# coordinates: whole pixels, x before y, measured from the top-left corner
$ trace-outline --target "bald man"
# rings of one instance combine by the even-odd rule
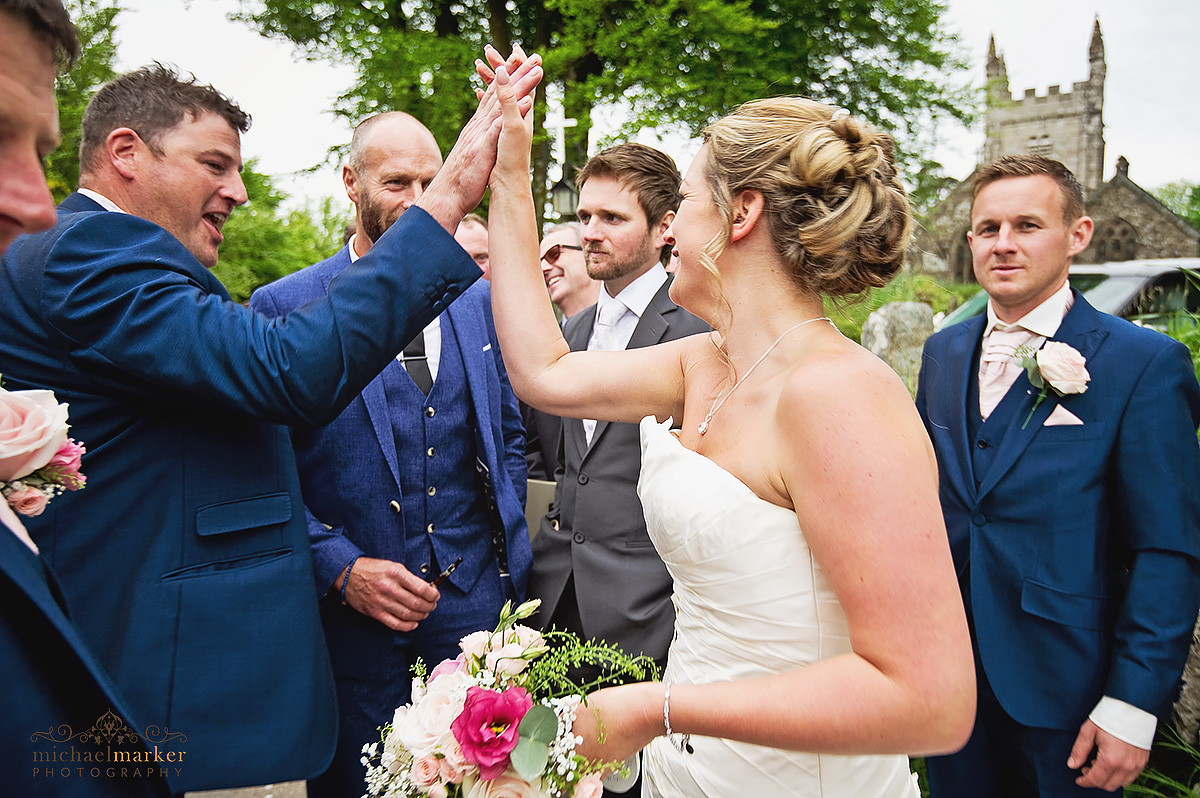
[[[431,666],[459,654],[458,640],[469,632],[493,628],[505,599],[522,600],[531,556],[523,509],[526,483],[523,430],[517,403],[502,364],[491,317],[489,285],[479,280],[432,323],[329,426],[293,429],[325,633],[333,665],[339,701],[340,730],[335,762],[324,776],[309,783],[309,797],[360,795],[363,790],[362,745],[379,739],[377,728],[390,720],[396,707],[410,700],[411,666],[419,658]],[[442,165],[439,149],[431,133],[411,115],[395,112],[368,118],[356,128],[343,174],[345,188],[356,209],[355,234],[338,254],[254,292],[250,308],[275,317],[325,294],[332,279],[372,247],[372,243],[419,199]],[[430,583],[448,571],[438,586]]]

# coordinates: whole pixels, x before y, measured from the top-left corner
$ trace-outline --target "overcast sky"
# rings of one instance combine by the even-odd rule
[[[1200,182],[1200,106],[1195,88],[1200,71],[1200,3],[1193,0],[1040,0],[950,0],[945,24],[958,34],[973,61],[972,81],[981,86],[989,34],[994,36],[1007,65],[1014,97],[1031,87],[1044,96],[1049,85],[1060,84],[1064,91],[1088,77],[1088,48],[1095,16],[1100,17],[1108,64],[1105,106],[1105,177],[1111,177],[1118,155],[1130,159],[1130,177],[1148,189],[1179,178]],[[321,162],[328,147],[349,140],[350,126],[327,112],[334,98],[350,85],[353,76],[349,67],[300,61],[288,44],[267,40],[225,17],[238,6],[236,0],[123,0],[118,21],[118,70],[131,69],[156,59],[176,64],[233,97],[255,120],[243,141],[243,155],[260,158],[260,170],[281,177],[280,185],[290,192],[314,198],[330,194],[344,200],[338,168],[327,166],[308,178],[293,178],[288,175]],[[952,176],[965,177],[972,168],[983,134],[947,124],[941,133],[947,141],[938,154]],[[696,144],[672,136],[661,143],[686,168]],[[655,143],[649,132],[641,140]]]

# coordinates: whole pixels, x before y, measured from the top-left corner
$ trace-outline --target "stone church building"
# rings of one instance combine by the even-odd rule
[[[1035,89],[1026,89],[1022,97],[1012,97],[1004,57],[997,53],[994,39],[990,42],[986,68],[987,88],[986,138],[978,162],[984,165],[1006,155],[1032,153],[1059,160],[1072,170],[1085,190],[1086,210],[1095,223],[1095,234],[1089,247],[1073,259],[1076,264],[1168,257],[1196,257],[1200,249],[1200,232],[1132,181],[1129,176],[1129,163],[1123,156],[1117,159],[1115,176],[1105,183],[1102,179],[1105,149],[1103,133],[1103,105],[1106,68],[1103,39],[1097,18],[1089,49],[1089,77],[1064,93],[1059,85],[1050,86],[1045,96],[1037,96]],[[955,187],[931,213],[917,234],[910,262],[920,271],[963,282],[973,281],[970,250],[966,239],[974,172]]]

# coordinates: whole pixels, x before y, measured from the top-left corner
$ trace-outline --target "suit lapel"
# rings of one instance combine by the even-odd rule
[[[488,387],[488,379],[484,366],[486,357],[490,357],[491,352],[484,353],[482,348],[488,344],[486,337],[479,334],[488,328],[479,305],[456,301],[450,305],[442,321],[452,327],[464,367],[466,387],[472,401],[476,418],[476,441],[482,458],[490,467],[499,461],[493,437],[482,433],[491,425],[491,414]]]
[[[394,433],[388,409],[386,394],[381,373],[369,382],[360,394],[383,455],[398,491],[401,487]],[[323,292],[328,294],[330,281],[351,264],[348,245],[343,248],[320,275]],[[394,358],[384,369],[401,367]]]
[[[564,337],[571,351],[581,351],[586,349],[595,322],[597,311],[597,305],[592,305],[571,319],[569,324],[564,327]],[[580,453],[580,462],[587,455],[588,447],[581,419],[564,418],[562,431],[564,436],[564,446],[573,448]]]
[[[1037,393],[1029,382],[1027,375],[1023,373],[1010,390],[1019,394],[1016,410],[999,444],[992,466],[984,477],[979,493],[980,497],[989,492],[1013,466],[1028,446],[1061,399],[1051,390],[1044,400],[1034,409]],[[1089,361],[1099,348],[1107,334],[1097,328],[1098,313],[1076,291],[1073,305],[1054,336],[1048,340],[1066,343],[1074,348]],[[1006,395],[1005,401],[1013,397]]]
[[[968,423],[968,414],[978,410],[969,406],[972,397],[971,382],[978,379],[975,369],[975,351],[979,344],[987,316],[963,322],[961,331],[949,342],[946,353],[946,363],[952,364],[950,377],[941,396],[930,396],[929,401],[941,404],[941,412],[930,413],[930,418],[949,425],[948,433],[951,437],[951,449],[960,460],[959,467],[947,469],[943,477],[956,482],[961,495],[976,497],[976,477],[973,471],[972,443]]]

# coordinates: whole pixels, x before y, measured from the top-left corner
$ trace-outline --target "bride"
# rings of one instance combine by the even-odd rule
[[[550,414],[642,422],[643,462],[639,487],[652,539],[675,579],[676,629],[663,682],[626,685],[594,692],[575,723],[585,756],[620,760],[644,747],[644,796],[908,796],[914,793],[904,754],[941,754],[960,748],[972,729],[975,690],[969,637],[939,507],[934,455],[908,393],[887,366],[839,333],[823,314],[824,299],[882,285],[900,269],[909,229],[907,201],[893,166],[890,139],[843,111],[798,97],[751,102],[710,126],[682,185],[682,202],[667,237],[679,262],[671,294],[674,301],[709,322],[716,332],[656,346],[618,352],[569,352],[552,315],[540,274],[529,170],[532,122],[520,118],[502,65],[493,83],[505,109],[489,210],[494,316],[510,377],[518,395]]]

